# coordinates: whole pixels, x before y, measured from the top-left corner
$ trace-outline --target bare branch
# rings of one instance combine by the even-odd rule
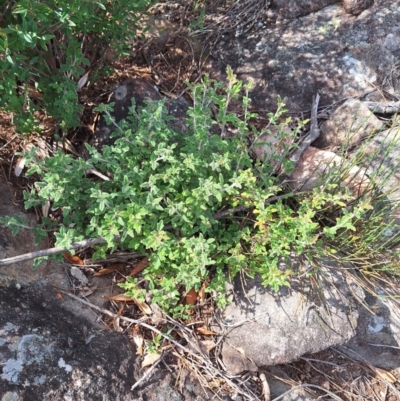
[[[162,362],[164,358],[166,353],[168,353],[168,351],[167,350],[165,354],[164,352],[160,359],[153,364],[144,374],[141,379],[139,379],[136,383],[132,385],[131,390],[131,391],[133,390],[144,382],[150,377],[152,373],[158,365],[158,364]]]
[[[7,258],[0,260],[0,266],[10,265],[11,264],[33,259],[46,256],[49,256],[61,253],[71,249],[76,249],[87,246],[91,246],[107,242],[106,238],[100,237],[96,238],[90,239],[80,241],[72,244],[68,249],[66,249],[59,247],[55,247],[43,250],[36,251],[13,257]],[[120,236],[115,236],[114,238],[115,242],[120,240]]]
[[[311,126],[310,131],[308,135],[299,147],[294,153],[291,158],[291,159],[296,165],[300,159],[303,153],[310,145],[314,141],[319,137],[320,133],[318,126],[317,114],[318,110],[318,106],[320,98],[320,95],[317,93],[313,100],[312,108],[311,113]]]

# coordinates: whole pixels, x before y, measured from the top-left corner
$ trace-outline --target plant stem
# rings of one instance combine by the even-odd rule
[[[32,252],[0,260],[0,266],[3,266],[12,264],[41,257],[53,255],[61,253],[68,250],[60,247],[54,247],[48,249]],[[100,237],[96,238],[90,239],[80,241],[72,244],[69,249],[76,249],[87,246],[91,246],[107,242],[106,238]],[[115,236],[114,238],[115,242],[120,240],[120,236]]]

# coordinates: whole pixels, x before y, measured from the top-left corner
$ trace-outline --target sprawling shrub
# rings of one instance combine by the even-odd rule
[[[167,114],[163,102],[151,103],[137,111],[133,105],[128,119],[117,124],[115,145],[104,148],[102,154],[88,145],[90,157],[85,160],[58,152],[55,156],[33,164],[27,174],[39,174],[41,178],[31,192],[25,194],[27,208],[40,205],[49,200],[62,211],[62,218],[55,222],[43,217],[43,225],[35,230],[39,238],[54,230],[57,246],[68,250],[72,242],[90,238],[104,237],[107,243],[97,247],[95,258],[117,248],[136,251],[150,256],[150,264],[144,273],[154,302],[176,316],[184,312],[180,300],[182,292],[200,288],[204,282],[208,282],[207,290],[213,292],[222,307],[225,303],[225,284],[240,271],[250,275],[259,274],[265,284],[276,290],[289,282],[288,277],[293,273],[287,264],[283,269],[280,263],[295,254],[300,255],[309,253],[316,257],[323,250],[323,241],[355,229],[354,225],[369,207],[362,202],[350,209],[345,209],[351,196],[344,191],[316,191],[305,193],[292,193],[285,191],[271,163],[254,160],[249,153],[248,139],[259,134],[256,129],[249,130],[249,120],[253,115],[248,112],[248,97],[242,97],[241,119],[227,108],[231,100],[238,97],[243,85],[230,73],[227,86],[206,79],[200,84],[191,86],[194,103],[188,112],[186,122],[189,132],[185,134],[176,131]],[[144,289],[140,288],[135,278],[128,277],[126,282],[121,285],[131,297],[142,297]],[[337,218],[329,225],[321,222],[320,215],[328,209],[336,211]],[[17,229],[25,226],[21,222],[10,219],[7,223]],[[280,106],[279,113],[269,115],[273,126],[284,109]],[[110,106],[103,105],[98,109],[110,117]],[[278,135],[287,135],[282,125],[277,125]],[[92,175],[87,172],[96,170],[100,174]],[[286,170],[290,170],[290,165],[286,163]]]

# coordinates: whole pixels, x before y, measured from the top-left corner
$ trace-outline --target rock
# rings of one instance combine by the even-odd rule
[[[325,305],[314,303],[310,297],[306,298],[310,291],[304,293],[292,283],[291,289],[282,289],[275,295],[263,287],[259,278],[251,279],[242,285],[239,279],[235,281],[233,301],[222,313],[222,320],[225,328],[230,330],[227,335],[222,350],[223,361],[230,359],[229,364],[233,372],[238,372],[238,367],[242,366],[242,357],[238,358],[237,367],[232,359],[232,354],[225,344],[240,350],[240,354],[246,357],[259,367],[290,362],[306,353],[317,352],[336,344],[343,344],[354,336],[358,314],[358,310],[352,294],[356,291],[359,297],[363,298],[362,292],[355,288],[353,284],[347,282],[341,272],[331,265],[329,271],[324,266],[322,275],[317,280],[324,295]]]
[[[357,15],[359,14],[368,8],[373,4],[373,0],[343,0],[343,6],[346,12],[351,13],[349,14]]]
[[[398,29],[396,32],[388,34],[385,39],[384,45],[389,51],[394,52],[398,51],[400,48],[400,39],[399,34],[400,30]]]
[[[343,346],[339,348],[351,357],[363,362],[367,361],[373,366],[385,369],[399,369],[400,351],[400,312],[397,304],[386,294],[390,293],[390,286],[384,290],[377,288],[378,296],[367,295],[366,302],[368,309],[365,307],[360,308],[360,315],[358,320],[356,336]]]
[[[340,147],[344,145],[349,149],[360,143],[364,139],[383,129],[384,125],[363,103],[356,99],[349,99],[335,110],[326,122],[322,124],[320,136],[312,145],[319,148],[336,147]]]
[[[347,13],[342,5],[333,1],[324,2],[327,6],[319,10],[313,9],[313,3],[323,4],[321,2],[305,1],[300,4],[309,4],[308,14],[303,14],[297,5],[298,1],[280,1],[274,2],[278,15],[286,6],[285,18],[290,18],[290,12],[295,19],[277,22],[269,21],[266,27],[258,31],[250,31],[246,35],[224,34],[210,56],[208,67],[212,78],[226,79],[226,68],[229,64],[238,78],[245,81],[252,80],[254,84],[249,94],[254,109],[270,111],[276,109],[276,99],[279,94],[289,110],[295,112],[310,110],[313,96],[319,91],[321,97],[320,106],[330,105],[349,97],[366,96],[363,100],[384,101],[383,96],[374,88],[379,87],[393,94],[400,91],[400,81],[391,68],[400,61],[398,34],[400,22],[400,6],[398,1],[386,0],[377,1],[357,17]],[[299,13],[304,16],[295,18]]]
[[[353,153],[353,157],[358,154],[358,158],[371,177],[382,186],[383,191],[392,202],[400,201],[400,174],[399,170],[400,150],[400,126],[398,125],[391,129],[380,132],[374,136],[368,142]]]
[[[235,348],[231,346],[228,342],[224,342],[223,347],[223,361],[226,368],[229,373],[235,375],[239,374],[242,372],[258,372],[258,367],[249,359],[248,359],[241,348]]]
[[[176,372],[170,373],[163,369],[158,369],[153,375],[150,380],[145,383],[135,391],[135,401],[205,401],[210,400],[215,396],[210,391],[203,387],[194,375],[189,375],[187,371],[183,370],[181,378]],[[231,397],[220,394],[223,401],[233,401]],[[238,400],[242,401],[241,397],[238,397]]]
[[[353,165],[351,161],[347,161],[330,151],[322,150],[312,147],[308,147],[303,153],[292,174],[290,184],[293,189],[299,189],[309,191],[315,188],[326,184],[328,177],[335,177],[333,182],[343,188],[347,187],[356,199],[371,185],[366,170]]]
[[[121,84],[114,89],[110,102],[114,103],[113,111],[109,114],[114,118],[116,124],[127,117],[129,113],[129,109],[132,105],[131,99],[134,98],[136,102],[136,106],[141,107],[145,106],[145,101],[154,101],[159,100],[162,98],[156,86],[145,80],[141,79],[135,79],[122,82]],[[98,124],[96,127],[92,141],[93,145],[100,150],[103,146],[107,145],[110,146],[115,142],[116,138],[110,138],[110,136],[116,129],[115,124],[107,124],[107,122],[103,115],[102,115]]]
[[[161,100],[163,97],[159,92],[156,86],[141,78],[124,81],[116,87],[110,100],[114,104],[114,108],[111,114],[114,118],[116,125],[128,116],[130,107],[132,106],[132,99],[135,99],[136,107],[143,107],[146,101],[154,101]],[[184,134],[187,129],[183,120],[189,107],[189,103],[183,98],[168,99],[166,101],[166,106],[169,114],[176,118],[171,123],[172,127]],[[111,134],[117,130],[115,124],[107,124],[106,119],[102,116],[95,130],[94,136],[92,140],[92,144],[101,151],[102,146],[114,144],[117,138],[110,138]]]
[[[126,401],[195,401],[211,400],[212,394],[203,388],[196,378],[188,375],[185,370],[181,371],[181,387],[176,387],[177,377],[165,369],[157,368],[152,376],[131,392],[131,386],[145,374],[137,365],[133,343],[127,335],[109,330],[100,329],[88,320],[76,315],[65,307],[64,302],[56,296],[57,289],[44,284],[36,284],[19,289],[0,287],[0,391],[1,401],[37,401],[81,400]]]
[[[275,11],[278,16],[282,19],[289,19],[289,20],[304,16],[318,11],[325,7],[339,2],[341,0],[274,0],[271,5],[271,9]]]
[[[293,131],[286,127],[280,128],[273,126],[269,128],[269,132],[265,132],[258,136],[249,149],[254,152],[255,156],[263,162],[271,165],[275,168],[279,167],[284,157],[288,157],[289,150],[294,141]]]
[[[128,337],[111,331],[101,331],[86,320],[78,317],[65,309],[61,300],[56,297],[56,289],[43,284],[19,289],[0,287],[0,352],[2,369],[0,375],[0,383],[1,393],[14,392],[23,400],[61,400],[76,399],[122,401],[137,400],[129,388],[136,382],[134,377],[135,363],[134,348]]]
[[[308,401],[317,400],[318,398],[309,394],[304,390],[302,389],[294,389],[289,393],[282,398],[281,397],[281,401]]]

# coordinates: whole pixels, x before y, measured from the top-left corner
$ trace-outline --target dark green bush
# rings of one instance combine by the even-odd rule
[[[63,130],[79,125],[81,106],[78,101],[77,93],[79,80],[108,47],[120,53],[128,50],[127,40],[136,36],[139,16],[146,11],[152,0],[96,0],[44,0],[40,1],[21,0],[4,2],[0,6],[0,12],[4,17],[0,22],[0,108],[16,113],[14,120],[19,130],[29,132],[36,128],[34,122],[33,111],[42,107],[50,116],[54,118]]]

